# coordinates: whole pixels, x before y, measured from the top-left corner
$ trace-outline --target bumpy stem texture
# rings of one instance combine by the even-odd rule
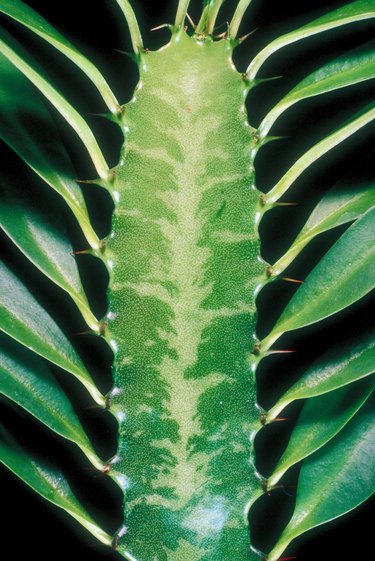
[[[112,393],[112,408],[120,424],[119,450],[111,471],[125,492],[125,526],[119,540],[119,551],[139,561],[251,561],[259,557],[251,550],[245,508],[260,492],[260,485],[253,468],[251,435],[260,427],[251,357],[256,321],[255,291],[262,278],[264,267],[259,259],[259,243],[255,227],[255,217],[259,194],[254,187],[251,155],[253,140],[244,105],[248,86],[233,66],[231,42],[189,37],[182,30],[173,35],[171,42],[159,51],[142,55],[139,83],[133,99],[127,106],[124,118],[126,137],[114,187],[115,211],[109,249],[113,268],[109,297],[109,333],[117,350],[115,362],[115,387]]]

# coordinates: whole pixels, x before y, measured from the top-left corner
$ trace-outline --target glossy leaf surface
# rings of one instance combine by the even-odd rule
[[[0,137],[7,144],[51,187],[62,197],[74,214],[90,245],[95,248],[99,248],[99,239],[91,226],[82,192],[74,179],[75,173],[67,153],[63,145],[55,124],[40,94],[20,72],[4,57],[0,55]],[[35,136],[35,129],[39,131]]]
[[[268,413],[268,418],[271,420],[277,417],[278,415],[288,404],[297,399],[304,399],[318,396],[336,389],[361,379],[371,374],[375,371],[375,336],[371,333],[366,333],[358,337],[353,337],[351,344],[340,344],[333,347],[314,364],[312,364],[300,378],[282,397],[277,403]]]
[[[90,61],[69,41],[42,17],[29,6],[20,0],[0,0],[0,11],[28,28],[53,46],[81,69],[98,89],[111,112],[116,113],[119,107],[117,100],[102,75],[94,64]]]
[[[316,144],[300,157],[288,170],[270,191],[266,194],[266,199],[269,204],[277,202],[288,190],[298,177],[310,167],[314,163],[328,152],[370,123],[375,119],[375,103],[371,104],[357,115],[356,115],[341,127]]]
[[[306,38],[341,26],[375,17],[375,9],[373,0],[357,0],[328,13],[318,18],[298,29],[290,32],[276,39],[267,45],[252,61],[247,72],[249,79],[253,79],[256,75],[263,64],[270,56],[281,48]]]
[[[374,390],[375,384],[374,375],[370,378],[308,400],[305,404],[295,426],[285,451],[276,466],[271,476],[268,480],[268,486],[273,487],[289,468],[313,453],[324,445],[344,427],[363,405]]]
[[[375,452],[375,419],[374,400],[370,400],[341,432],[325,446],[303,462],[299,478],[296,507],[292,518],[275,547],[268,556],[268,561],[277,561],[289,543],[298,536],[313,528],[336,518],[350,511],[366,500],[375,490],[375,471],[373,467],[373,460]]]
[[[0,29],[0,53],[4,56],[37,87],[40,91],[56,109],[73,129],[84,144],[101,179],[105,180],[108,176],[108,167],[101,150],[92,132],[87,123],[82,117],[62,95],[52,86],[50,82],[34,69],[33,61],[29,55],[23,51],[11,37],[4,30]]]
[[[104,405],[104,399],[96,387],[76,351],[55,322],[14,274],[3,265],[1,265],[0,288],[0,302],[2,313],[1,329],[22,344],[53,363],[77,377],[88,390],[97,403]]]
[[[367,45],[349,53],[329,63],[315,71],[303,80],[276,104],[264,119],[259,127],[258,132],[261,138],[267,135],[274,123],[283,112],[301,100],[326,93],[365,81],[375,77],[375,42],[372,41]]]
[[[4,177],[0,172],[0,180],[2,184],[2,204],[0,208],[0,219],[1,227],[18,247],[39,270],[71,296],[91,329],[98,331],[99,323],[91,311],[84,292],[75,260],[72,254],[73,250],[67,238],[67,233],[62,221],[57,212],[48,211],[42,203],[37,204],[37,197],[27,192],[26,187],[22,188],[18,185],[10,185],[11,179]]]
[[[263,341],[263,350],[268,349],[283,333],[309,325],[327,317],[343,309],[364,296],[375,287],[375,206],[350,227],[324,256],[295,294],[287,305],[272,331]]]
[[[329,190],[315,208],[304,226],[295,240],[291,245],[288,250],[273,266],[273,274],[278,275],[285,270],[288,266],[310,241],[320,234],[341,225],[356,219],[364,213],[371,207],[375,205],[375,186],[373,182],[365,182],[359,185],[344,181],[337,184],[333,189]]]
[[[73,493],[69,485],[62,472],[32,456],[29,450],[24,449],[15,441],[4,427],[0,427],[0,461],[18,477],[25,483],[45,499],[66,512],[75,519],[101,542],[107,545],[111,544],[111,537],[101,529],[85,510]]]
[[[53,431],[78,445],[97,469],[103,469],[104,465],[97,456],[68,398],[54,376],[48,369],[45,361],[41,360],[38,356],[24,349],[7,337],[1,336],[0,363],[0,393],[16,403],[26,410]]]

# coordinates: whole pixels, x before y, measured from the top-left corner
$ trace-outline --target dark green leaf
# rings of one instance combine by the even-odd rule
[[[98,404],[105,405],[105,400],[95,385],[77,353],[58,326],[26,288],[11,271],[1,264],[0,269],[0,306],[2,317],[0,328],[6,333],[28,348],[60,367],[74,375],[87,389]]]
[[[355,508],[371,496],[375,490],[375,473],[373,462],[375,451],[375,412],[373,400],[369,400],[367,404],[360,410],[340,433],[325,446],[307,459],[303,461],[298,483],[297,500],[293,516],[271,553],[267,557],[268,561],[277,561],[285,549],[292,540],[311,529],[343,515]]]
[[[77,444],[92,463],[99,470],[103,469],[104,465],[96,454],[69,400],[51,372],[47,369],[46,362],[17,344],[7,337],[2,336],[0,354],[0,393],[4,395],[19,405],[56,433]]]
[[[298,419],[289,441],[286,449],[268,481],[269,487],[273,487],[281,478],[288,469],[323,446],[339,432],[359,410],[374,390],[375,384],[374,376],[332,392],[307,400]]]

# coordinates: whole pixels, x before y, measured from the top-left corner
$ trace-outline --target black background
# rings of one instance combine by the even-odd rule
[[[5,470],[1,468],[2,528],[1,561],[20,561],[27,558],[42,561],[108,561],[119,558],[100,546],[54,507],[49,507]],[[30,4],[61,30],[103,69],[121,102],[127,102],[137,79],[136,69],[129,59],[115,50],[131,51],[130,42],[123,19],[115,0],[27,0]],[[303,205],[281,209],[268,214],[261,227],[263,258],[272,263],[290,243],[314,204],[329,187],[356,164],[360,165],[359,178],[367,178],[372,174],[371,131],[367,130],[324,158],[295,184],[288,195],[290,201],[305,200]],[[374,95],[369,85],[361,85],[302,104],[280,120],[274,134],[287,135],[287,140],[267,145],[257,159],[258,188],[266,191],[303,150],[362,106]],[[248,106],[250,123],[255,127],[273,103],[310,71],[344,51],[359,45],[373,34],[369,23],[362,23],[303,42],[296,47],[289,47],[272,57],[262,70],[264,76],[284,76],[259,88],[249,95]],[[333,340],[349,337],[371,321],[369,310],[372,302],[368,296],[361,303],[323,323],[280,341],[280,347],[298,349],[294,356],[268,358],[259,369],[259,400],[266,408],[303,370],[304,366],[329,347]],[[64,447],[40,427],[34,427],[27,417],[15,413],[8,402],[0,403],[0,413],[8,424],[19,426],[29,441],[38,443],[41,453],[58,456],[71,477],[77,493],[84,487],[91,502],[88,506],[109,531],[113,532],[122,520],[119,505],[120,494],[111,482],[92,473],[72,447]],[[115,165],[122,139],[113,125],[92,115],[104,111],[100,99],[75,68],[71,69],[61,57],[43,43],[6,21],[8,28],[18,35],[47,70],[55,83],[87,118],[104,147],[108,160]],[[366,504],[333,524],[312,531],[289,548],[286,555],[296,555],[299,561],[357,561],[368,559],[373,537],[365,529],[371,513],[371,503]],[[242,34],[256,30],[234,56],[238,68],[244,70],[251,58],[271,39],[345,2],[307,0],[298,3],[288,0],[275,4],[266,0],[254,0],[241,28]],[[287,492],[277,491],[261,499],[254,508],[255,543],[261,550],[269,548],[293,506],[294,490],[291,486]],[[101,381],[103,392],[110,388],[110,353],[96,340],[74,337],[83,327],[69,300],[63,301],[70,322],[61,317],[59,321]],[[151,33],[150,28],[172,20],[175,1],[163,2],[133,1],[147,47],[154,49],[166,42],[169,33],[164,30]],[[296,287],[286,283],[274,283],[265,289],[259,298],[259,336],[266,334]],[[287,438],[295,411],[290,411],[290,421],[264,430],[257,440],[259,469],[263,474],[269,473]],[[83,410],[83,420],[98,439],[103,453],[109,457],[115,451],[115,426],[110,417],[90,410],[84,395],[78,395],[77,402]],[[313,242],[288,272],[288,276],[304,278],[334,239],[342,232],[342,228]],[[104,314],[106,277],[98,264],[88,259],[79,263],[90,294],[95,296],[98,315]],[[105,195],[95,188],[83,188],[101,235],[108,234],[111,206]],[[61,307],[62,295],[30,270],[29,287],[48,303],[52,314]],[[89,177],[90,170],[84,150],[69,136],[69,146],[80,177]],[[5,258],[15,269],[28,267],[7,241],[3,240]],[[20,169],[19,161],[4,147],[4,165]],[[190,13],[197,21],[201,2],[192,1]],[[77,249],[83,242],[72,223],[70,229]],[[234,3],[229,1],[220,22],[228,18]],[[67,126],[60,124],[62,133],[68,138]],[[40,187],[45,197],[53,197]]]

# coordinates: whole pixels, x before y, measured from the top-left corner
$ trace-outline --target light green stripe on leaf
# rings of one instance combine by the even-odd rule
[[[107,106],[112,113],[116,113],[119,108],[119,104],[115,96],[103,76],[94,64],[89,60],[73,45],[41,16],[25,3],[19,0],[0,0],[0,11],[25,26],[52,45],[72,62],[81,69],[97,88]]]
[[[73,129],[77,134],[84,144],[101,179],[107,180],[109,171],[108,166],[93,134],[86,122],[81,116],[51,84],[38,72],[33,69],[31,59],[25,59],[18,55],[16,51],[8,45],[11,43],[14,48],[15,43],[11,38],[4,30],[0,30],[0,52],[34,84],[56,109]],[[28,56],[24,53],[24,57]]]
[[[267,414],[267,419],[273,421],[285,407],[295,400],[300,399],[312,398],[337,389],[367,376],[375,372],[375,338],[373,334],[366,333],[360,336],[353,336],[352,341],[349,345],[340,343],[332,348],[311,365],[295,384],[287,391]]]
[[[304,327],[330,316],[347,307],[369,293],[375,287],[375,207],[373,207],[350,227],[323,257],[291,299],[271,332],[262,342],[262,350],[266,351],[283,333]]]
[[[346,140],[352,135],[371,122],[375,119],[375,105],[373,102],[342,127],[319,142],[300,157],[289,169],[271,190],[266,194],[267,203],[272,204],[279,200],[288,190],[295,181],[304,171],[321,157],[341,143]]]
[[[133,48],[134,52],[138,55],[142,52],[143,48],[143,42],[137,19],[133,9],[129,1],[127,0],[116,0],[120,7],[124,15],[129,28]]]
[[[177,29],[181,28],[184,24],[187,12],[190,2],[190,0],[179,0],[176,16],[175,21],[175,25]]]
[[[25,162],[37,174],[64,199],[76,218],[86,239],[92,248],[99,249],[100,241],[91,225],[82,193],[80,188],[74,180],[74,171],[68,155],[52,118],[48,111],[43,98],[34,86],[4,57],[0,54],[0,138],[14,150]],[[39,131],[35,136],[35,129]]]
[[[303,80],[278,102],[266,116],[259,127],[258,133],[261,138],[266,137],[269,131],[277,119],[289,108],[299,101],[339,89],[371,79],[375,77],[375,42],[373,41],[368,44],[345,55],[329,63],[315,71]]]
[[[79,275],[75,259],[72,254],[73,249],[67,238],[67,233],[58,214],[47,210],[43,205],[43,201],[38,200],[37,196],[32,197],[30,191],[30,184],[22,189],[16,181],[13,185],[11,179],[4,177],[0,171],[0,179],[3,188],[2,201],[0,208],[0,219],[1,227],[28,259],[53,282],[69,294],[77,306],[89,327],[95,331],[99,331],[99,323],[90,309]]]
[[[37,458],[31,455],[30,451],[23,448],[16,442],[5,428],[0,427],[0,461],[26,484],[42,497],[56,506],[62,509],[77,521],[97,539],[104,544],[110,546],[112,542],[112,538],[104,531],[97,524],[84,509],[73,493],[64,475],[61,471],[42,462]]]
[[[374,376],[323,395],[307,400],[298,419],[289,441],[286,449],[268,481],[268,487],[273,488],[288,469],[320,448],[340,432],[366,401],[374,390],[375,384]]]
[[[375,492],[375,471],[373,465],[373,460],[375,453],[375,412],[373,399],[370,399],[364,407],[360,410],[340,433],[326,445],[310,457],[303,461],[298,483],[296,504],[293,516],[274,548],[267,556],[268,561],[277,561],[283,552],[292,540],[311,529],[341,516],[352,510],[369,498]]]
[[[54,432],[78,445],[89,460],[97,469],[102,470],[104,465],[95,452],[69,400],[63,390],[47,367],[45,361],[25,349],[7,337],[2,336],[0,354],[0,393],[19,405]]]
[[[207,18],[206,27],[207,33],[210,35],[214,33],[214,30],[217,18],[222,5],[224,2],[224,0],[211,0],[208,6]]]
[[[2,263],[0,269],[0,298],[1,320],[0,329],[34,352],[74,375],[87,389],[95,401],[101,405],[105,405],[105,400],[95,385],[77,353],[55,322],[13,273]]]
[[[253,59],[248,68],[247,73],[249,79],[253,80],[259,71],[260,68],[270,56],[281,48],[308,37],[345,25],[359,21],[375,17],[375,8],[373,0],[359,0],[343,6],[309,23],[298,29],[288,33],[278,38],[270,43]]]
[[[230,39],[234,40],[237,36],[242,20],[246,11],[252,0],[240,0],[237,6],[233,17],[230,23],[228,30],[228,35]]]
[[[368,182],[358,185],[353,185],[342,181],[329,190],[315,208],[299,234],[288,250],[273,266],[273,275],[280,275],[293,261],[306,245],[318,235],[336,227],[356,219],[364,213],[375,204],[375,184]]]

